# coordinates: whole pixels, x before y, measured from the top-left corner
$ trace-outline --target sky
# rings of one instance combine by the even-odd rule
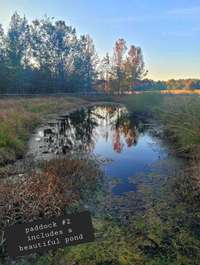
[[[164,0],[166,1],[157,0],[59,0],[0,0],[0,24],[7,28],[12,14],[16,11],[21,15],[26,15],[28,20],[32,20],[36,18],[41,18],[45,15],[59,19],[65,20],[67,24],[74,26],[77,30],[78,35],[89,33],[95,42],[96,49],[100,56],[104,56],[106,52],[112,53],[115,42],[118,38],[123,38],[127,41],[127,46],[133,44],[142,48],[146,67],[149,72],[148,78],[158,80],[162,80],[184,78],[200,78],[200,0]]]

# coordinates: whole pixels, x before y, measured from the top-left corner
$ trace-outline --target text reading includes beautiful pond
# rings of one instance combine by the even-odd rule
[[[108,162],[102,164],[102,168],[106,174],[110,179],[119,179],[118,184],[114,186],[112,190],[116,194],[120,195],[126,192],[135,190],[136,188],[133,184],[129,182],[129,177],[141,172],[146,173],[150,170],[150,166],[161,158],[166,156],[165,150],[159,144],[140,120],[134,118],[127,112],[126,108],[118,105],[100,105],[81,109],[66,115],[60,116],[55,121],[49,122],[47,126],[39,129],[31,142],[31,148],[36,158],[41,158],[45,159],[55,155],[64,155],[70,153],[88,153],[103,159]]]

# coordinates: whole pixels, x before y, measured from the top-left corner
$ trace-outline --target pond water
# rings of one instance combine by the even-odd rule
[[[154,137],[148,126],[142,121],[132,117],[128,112],[126,108],[120,105],[113,105],[105,104],[79,109],[73,112],[60,116],[56,119],[49,122],[44,126],[38,129],[30,141],[30,151],[36,159],[48,159],[55,156],[60,156],[78,153],[93,156],[101,161],[101,167],[107,177],[111,182],[115,180],[115,185],[112,185],[112,192],[116,195],[121,195],[126,192],[137,190],[137,185],[130,181],[130,177],[141,173],[148,174],[155,163],[166,158],[168,154],[167,150],[162,145],[158,139]]]

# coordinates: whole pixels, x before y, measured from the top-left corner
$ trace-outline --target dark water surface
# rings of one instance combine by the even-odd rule
[[[126,108],[120,105],[107,105],[92,106],[87,108],[80,109],[71,113],[59,117],[55,120],[51,121],[43,127],[39,128],[34,136],[30,141],[30,149],[34,156],[39,159],[47,159],[53,156],[64,155],[71,153],[82,153],[95,156],[102,161],[101,167],[110,181],[117,180],[112,187],[112,192],[117,195],[122,195],[124,192],[135,191],[138,187],[130,181],[130,177],[139,174],[147,174],[151,171],[152,165],[164,159],[168,156],[167,151],[151,132],[144,122],[132,117],[128,112]]]

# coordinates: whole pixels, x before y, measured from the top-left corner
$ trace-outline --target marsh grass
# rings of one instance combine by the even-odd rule
[[[175,148],[180,155],[191,158],[192,157],[196,157],[200,158],[200,96],[171,96],[165,98],[163,106],[160,110],[158,114],[160,120],[163,125],[164,132],[166,136],[174,145]]]
[[[146,116],[147,118],[153,114],[156,110],[162,106],[164,98],[164,95],[162,95],[159,93],[154,92],[154,93],[149,92],[147,93],[140,94],[130,95],[120,98],[115,98],[115,100],[118,100],[125,104],[125,105],[130,112],[133,113]]]
[[[130,112],[135,113],[141,114],[147,118],[151,117],[152,118],[157,121],[158,124],[162,126],[163,132],[162,137],[163,135],[165,139],[179,155],[189,158],[196,157],[200,157],[200,97],[197,95],[165,95],[157,93],[145,93],[142,94],[124,97],[122,100],[127,107]]]

